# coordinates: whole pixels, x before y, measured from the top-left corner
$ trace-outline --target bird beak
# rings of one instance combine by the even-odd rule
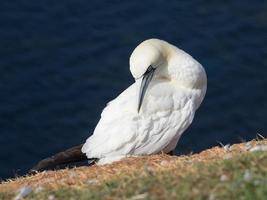
[[[144,96],[149,84],[151,81],[152,80],[155,69],[156,68],[154,68],[150,65],[144,74],[142,78],[142,80],[140,90],[139,96],[138,107],[138,111],[139,113],[143,100]]]

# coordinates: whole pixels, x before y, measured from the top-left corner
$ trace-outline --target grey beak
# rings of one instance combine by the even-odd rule
[[[154,68],[150,65],[147,70],[144,74],[142,78],[142,80],[140,90],[139,96],[138,107],[138,111],[139,113],[143,100],[144,96],[149,84],[151,81],[152,80],[155,69],[156,68]]]

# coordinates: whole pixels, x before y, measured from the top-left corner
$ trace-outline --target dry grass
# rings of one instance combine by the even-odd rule
[[[150,170],[170,170],[177,167],[178,164],[183,169],[189,170],[197,162],[209,162],[213,160],[223,159],[230,157],[234,154],[238,153],[247,152],[246,144],[242,143],[233,145],[228,149],[220,147],[215,147],[204,151],[200,153],[187,156],[169,156],[164,154],[140,157],[131,157],[124,160],[107,165],[99,166],[96,165],[88,167],[81,167],[70,169],[66,169],[55,171],[46,171],[32,175],[26,175],[26,176],[8,180],[1,183],[0,187],[0,191],[13,191],[23,186],[30,186],[34,188],[40,186],[53,189],[59,188],[63,186],[76,187],[82,186],[90,180],[105,181],[116,176],[127,173],[131,173],[147,168]],[[250,141],[251,147],[257,144],[267,144],[267,139],[262,141]]]
[[[47,171],[35,174],[36,175],[28,175],[4,181],[0,185],[0,192],[12,192],[16,191],[20,188],[27,186],[29,186],[34,189],[41,188],[46,190],[55,191],[64,188],[69,188],[78,191],[91,185],[100,186],[116,179],[127,176],[127,180],[135,178],[137,174],[160,172],[170,172],[175,171],[175,176],[179,178],[186,174],[198,175],[196,173],[199,169],[196,165],[200,163],[205,166],[217,161],[225,160],[229,160],[236,155],[249,154],[250,149],[257,145],[267,145],[267,140],[258,141],[254,140],[247,143],[236,144],[229,147],[215,147],[204,151],[200,153],[186,156],[170,156],[163,154],[139,157],[131,157],[121,161],[108,165],[99,166],[81,167],[70,169],[66,169],[55,171]]]

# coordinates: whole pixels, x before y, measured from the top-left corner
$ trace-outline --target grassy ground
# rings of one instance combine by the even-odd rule
[[[129,158],[119,162],[109,165],[86,167],[81,167],[73,169],[67,169],[56,171],[49,171],[5,181],[0,184],[0,199],[11,199],[15,197],[19,189],[27,186],[33,189],[24,199],[48,199],[52,200],[71,199],[129,199],[133,200],[144,199],[207,199],[211,200],[224,199],[266,199],[267,195],[267,140],[262,140],[222,147],[217,147],[204,151],[199,154],[195,154],[188,156],[168,156],[163,154],[159,155],[134,158]]]

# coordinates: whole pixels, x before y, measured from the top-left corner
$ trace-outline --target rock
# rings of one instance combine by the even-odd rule
[[[20,192],[16,195],[15,200],[21,200],[27,195],[32,192],[32,188],[28,186],[24,187],[23,187],[18,191]]]
[[[249,170],[245,170],[244,177],[243,175],[244,180],[248,182],[252,180],[253,176],[252,178],[252,174]]]
[[[231,145],[229,144],[227,144],[223,146],[224,150],[228,151],[229,150],[230,150]]]
[[[220,181],[223,182],[224,182],[229,180],[228,176],[227,176],[223,174],[222,176],[221,174]]]
[[[53,195],[49,195],[48,198],[48,200],[55,200],[55,196]]]
[[[257,145],[255,146],[249,150],[250,152],[263,151],[267,151],[267,145]]]
[[[146,199],[148,197],[148,193],[142,193],[144,194],[139,194],[131,197],[130,200],[137,200]]]

